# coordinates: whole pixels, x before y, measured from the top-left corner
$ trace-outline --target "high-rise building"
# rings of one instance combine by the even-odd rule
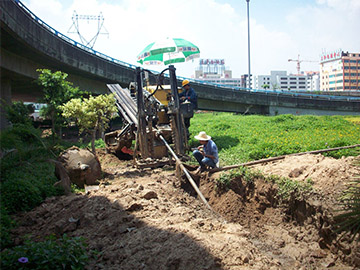
[[[321,56],[320,67],[320,90],[327,91],[360,91],[360,53],[354,53],[344,52],[340,50],[332,53],[325,53]]]

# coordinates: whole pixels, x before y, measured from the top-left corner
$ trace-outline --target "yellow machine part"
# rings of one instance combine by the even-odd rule
[[[163,105],[167,106],[171,96],[171,86],[169,85],[162,85],[163,89],[159,88],[154,95]],[[154,86],[146,86],[144,89],[151,93],[153,93],[156,89],[156,85],[152,85]],[[178,93],[181,93],[182,89],[180,87],[178,90]]]

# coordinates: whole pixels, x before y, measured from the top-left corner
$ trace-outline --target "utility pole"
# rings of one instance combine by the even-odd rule
[[[246,0],[247,4],[247,16],[248,32],[248,75],[249,89],[251,89],[251,79],[250,62],[250,31],[249,14],[249,4],[250,0]]]

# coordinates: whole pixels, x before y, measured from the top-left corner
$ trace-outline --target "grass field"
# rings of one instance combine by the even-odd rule
[[[190,146],[195,147],[199,143],[192,137],[202,131],[204,131],[213,138],[219,149],[219,154],[221,166],[241,163],[247,161],[293,153],[359,144],[360,142],[360,116],[298,116],[290,115],[268,116],[251,115],[247,116],[239,115],[228,113],[210,113],[198,113],[191,119],[190,134],[191,132]],[[359,155],[359,148],[353,149],[341,150],[327,153],[326,155],[338,158],[342,156]]]

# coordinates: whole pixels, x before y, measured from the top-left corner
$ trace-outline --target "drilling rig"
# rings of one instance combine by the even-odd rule
[[[288,62],[297,62],[297,73],[298,75],[302,74],[299,72],[301,71],[300,68],[300,63],[305,62],[316,62],[318,61],[306,60],[300,60],[300,54],[298,54],[298,58],[296,59],[288,59]]]
[[[136,82],[130,83],[129,89],[125,89],[117,84],[111,84],[107,85],[108,89],[114,94],[119,113],[123,119],[125,124],[122,129],[105,134],[105,143],[109,152],[114,152],[118,157],[124,154],[132,154],[135,164],[138,168],[162,166],[171,162],[171,157],[166,146],[167,142],[173,145],[174,151],[178,156],[186,158],[185,153],[187,146],[187,138],[184,117],[192,117],[194,110],[192,103],[180,103],[178,94],[182,89],[177,87],[177,82],[174,65],[171,65],[162,71],[158,76],[156,85],[148,85],[148,75],[150,71],[138,67],[136,70]],[[170,85],[163,85],[164,73],[169,70],[169,75]],[[128,150],[133,148],[133,152]]]

